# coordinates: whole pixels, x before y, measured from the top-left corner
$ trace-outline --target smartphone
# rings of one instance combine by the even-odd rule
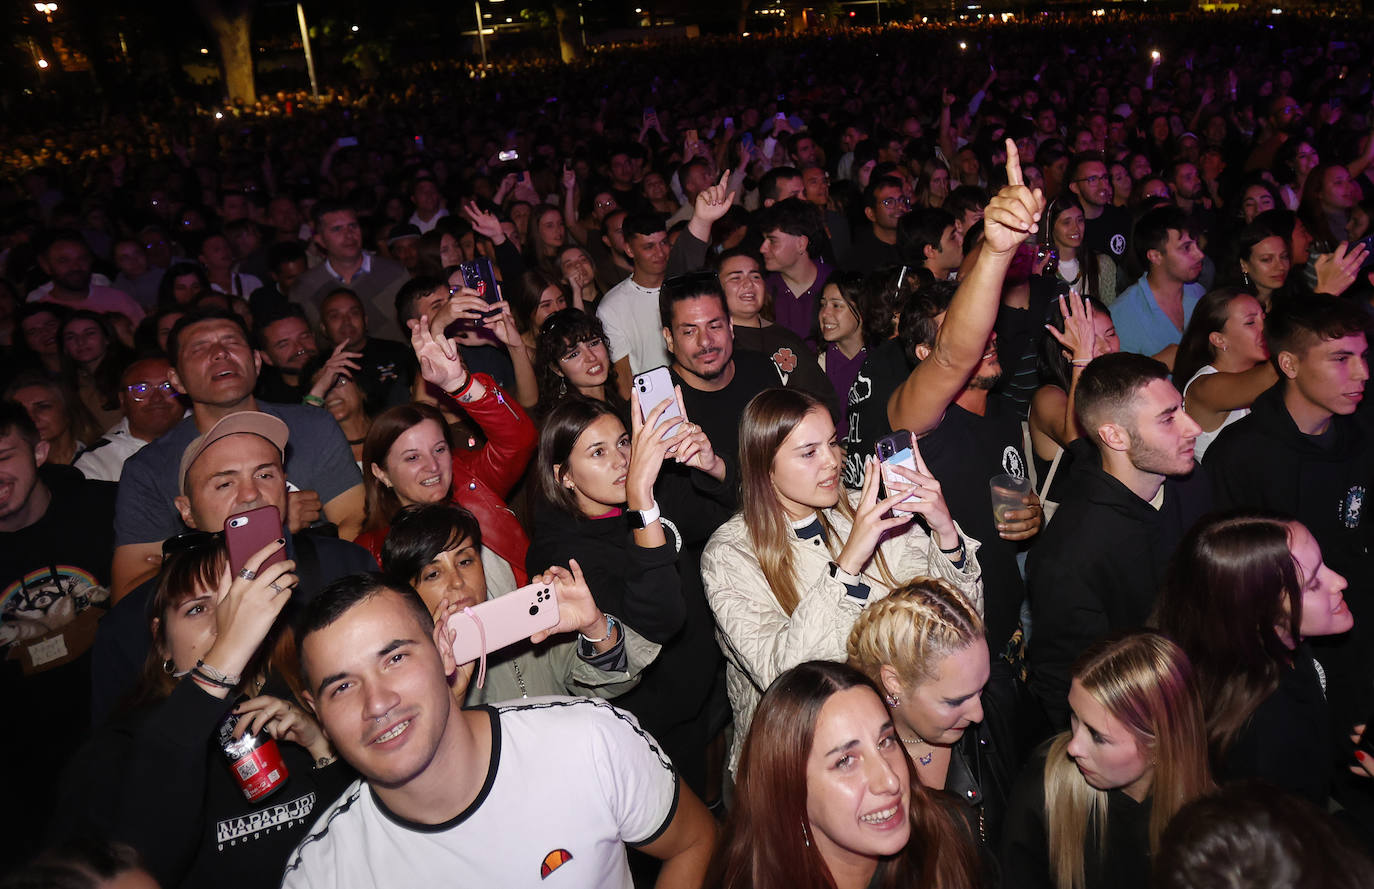
[[[498,159],[503,162],[507,162],[516,160],[519,158],[519,154],[517,150],[503,150],[498,153]]]
[[[690,129],[687,132],[686,139],[690,147],[699,141],[699,133],[697,129]]]
[[[339,148],[357,147],[358,141],[356,137],[347,136],[349,137],[340,137],[336,143]]]
[[[725,130],[730,130],[734,128],[734,121],[733,117],[725,117],[723,122],[723,126]]]
[[[556,584],[531,584],[471,607],[471,615],[460,611],[448,617],[448,627],[458,633],[453,645],[454,656],[459,664],[465,664],[527,638],[536,633],[552,629],[559,621]]]
[[[763,145],[763,153],[765,157],[771,158],[773,155],[777,145],[777,140],[770,136],[765,139]]]
[[[755,146],[755,141],[752,133],[747,131],[741,136],[741,144],[744,149],[749,152],[752,152]]]
[[[892,466],[899,466],[914,472],[917,468],[915,460],[914,441],[911,433],[906,430],[900,430],[881,437],[875,444],[875,452],[880,465],[880,482],[879,499],[889,497],[887,485],[910,486],[910,481],[900,476],[891,469]],[[893,513],[910,514],[910,510],[899,509],[894,506]]]
[[[661,366],[634,376],[633,384],[639,393],[639,402],[641,419],[647,422],[648,415],[665,399],[671,402],[660,419],[660,425],[665,418],[675,417],[686,420],[677,404],[676,395],[669,370],[666,366]],[[661,440],[670,437],[677,431],[678,423],[674,423],[661,435]]]
[[[283,526],[279,510],[274,506],[268,505],[249,511],[232,515],[225,520],[224,532],[232,576],[238,576],[249,559],[268,544],[283,537]],[[267,558],[258,569],[258,573],[270,566],[286,559],[285,546]]]
[[[1367,249],[1367,253],[1361,264],[1360,271],[1362,273],[1374,268],[1374,235],[1367,235],[1367,236],[1349,245],[1347,251],[1353,250],[1362,245]]]
[[[467,287],[478,292],[478,296],[490,304],[496,304],[501,299],[490,258],[483,256],[479,256],[472,261],[458,264]],[[488,318],[499,314],[500,309],[494,309],[484,313],[479,317]]]
[[[650,106],[646,106],[643,115],[645,120],[652,118],[656,118],[656,112],[654,108]]]

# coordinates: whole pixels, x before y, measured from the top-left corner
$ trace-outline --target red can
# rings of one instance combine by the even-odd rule
[[[218,741],[239,786],[248,801],[254,802],[262,799],[279,789],[286,781],[289,775],[276,742],[265,730],[255,734],[247,733],[241,738],[234,738],[233,731],[239,719],[238,715],[231,711],[221,723],[218,730]]]

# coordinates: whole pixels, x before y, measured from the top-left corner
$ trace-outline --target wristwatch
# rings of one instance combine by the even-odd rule
[[[655,500],[647,510],[627,510],[626,514],[629,525],[633,529],[642,529],[647,528],[649,524],[659,519],[662,514],[658,505]]]

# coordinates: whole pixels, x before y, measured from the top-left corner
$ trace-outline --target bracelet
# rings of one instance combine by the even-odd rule
[[[337,761],[337,755],[322,756],[316,760],[313,767],[315,769],[321,769],[330,765]]]
[[[1092,359],[1071,359],[1070,364],[1075,367],[1085,367],[1091,363]]]
[[[461,400],[467,393],[471,387],[475,378],[474,374],[469,373],[467,378],[463,385],[457,389],[446,393],[450,397],[456,400]]]
[[[223,688],[231,688],[237,685],[242,676],[230,676],[225,672],[211,666],[204,661],[196,661],[190,672],[204,676],[212,682],[218,684],[229,683],[224,684]]]
[[[309,406],[322,407],[324,406],[324,400],[322,397],[312,394],[306,394],[302,399],[302,403]]]
[[[590,638],[580,632],[578,635],[583,641],[589,644],[598,644],[606,641],[611,638],[618,623],[610,613],[605,614],[607,628],[604,636],[597,639]]]
[[[964,549],[964,545],[962,539],[960,539],[954,548],[947,549],[940,547],[937,542],[937,547],[941,553],[950,556],[960,552]]]
[[[200,668],[194,668],[189,674],[193,680],[214,688],[231,690],[238,684],[235,682],[229,682],[215,678],[202,671]]]

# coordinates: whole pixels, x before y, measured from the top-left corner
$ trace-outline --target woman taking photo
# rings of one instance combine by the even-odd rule
[[[741,755],[735,800],[704,884],[708,889],[851,889],[913,887],[925,889],[968,889],[981,885],[976,853],[964,826],[941,798],[922,789],[876,688],[866,676],[845,664],[810,660],[781,673],[762,696]]]
[[[75,392],[94,419],[98,428],[103,431],[117,424],[123,416],[119,398],[119,386],[122,373],[132,357],[103,314],[79,309],[64,321],[59,331],[59,338],[62,344],[64,376],[69,387]]]
[[[535,446],[535,428],[523,410],[486,374],[468,372],[452,339],[431,333],[427,315],[411,322],[412,340],[423,378],[445,394],[445,398],[481,428],[487,442],[476,450],[455,449],[441,411],[430,405],[413,403],[390,408],[377,417],[367,435],[362,452],[366,513],[363,533],[355,540],[379,558],[391,519],[403,506],[452,500],[472,512],[480,519],[488,547],[506,561],[521,585],[527,582],[524,561],[529,539],[504,500],[522,476]]]
[[[541,397],[533,412],[538,417],[544,417],[559,402],[570,395],[579,396],[607,403],[624,422],[629,419],[629,405],[620,395],[617,373],[609,357],[608,341],[602,324],[596,316],[575,308],[567,308],[554,313],[545,319],[535,343],[535,364]]]
[[[1132,889],[1149,885],[1150,860],[1171,817],[1181,806],[1211,789],[1206,750],[1206,725],[1188,656],[1175,644],[1155,633],[1138,633],[1091,647],[1074,666],[1068,700],[1071,710],[1071,730],[1058,735],[1033,756],[1014,786],[1009,800],[1002,845],[1003,887],[1049,889]]]
[[[130,843],[163,887],[236,887],[269,885],[277,882],[291,852],[313,822],[312,809],[337,796],[356,775],[347,765],[336,761],[328,739],[292,694],[297,684],[294,643],[283,615],[297,580],[291,559],[259,569],[285,542],[276,540],[250,557],[240,575],[232,577],[222,535],[191,531],[164,543],[165,559],[148,612],[152,644],[128,713],[98,731],[66,776],[64,805],[78,824],[89,824],[91,832]],[[249,802],[222,747],[226,740],[264,731],[274,739],[286,772],[284,783],[268,797]],[[273,817],[278,806],[285,806],[291,817]]]
[[[1104,305],[1109,305],[1115,300],[1118,290],[1115,262],[1108,260],[1084,246],[1085,218],[1081,203],[1072,194],[1064,194],[1055,200],[1049,211],[1049,230],[1052,242],[1058,256],[1056,275],[1070,290],[1083,296],[1095,298]]]
[[[914,473],[897,466],[886,499],[879,499],[879,464],[866,457],[862,491],[853,495],[840,484],[841,453],[829,413],[817,399],[795,390],[769,389],[754,397],[745,409],[740,428],[741,510],[712,535],[702,557],[702,575],[727,661],[727,685],[737,728],[730,763],[733,770],[759,694],[784,670],[807,659],[843,660],[851,628],[863,607],[916,576],[933,575],[951,582],[981,611],[983,595],[975,541],[963,536],[950,516],[939,486],[916,451]],[[931,533],[911,520],[920,514]]]
[[[560,623],[578,627],[580,636],[553,635],[538,644],[522,642],[491,653],[486,662],[483,685],[474,680],[465,684],[464,706],[536,696],[557,695],[613,698],[635,687],[641,670],[653,660],[660,648],[622,625],[596,605],[575,560],[568,570],[555,565],[534,582],[557,583]],[[471,512],[449,503],[407,507],[397,515],[383,548],[382,569],[394,582],[414,587],[439,624],[457,612],[516,590],[514,574],[482,547],[481,527]],[[445,628],[442,643],[451,646],[456,633]],[[486,571],[486,562],[492,563],[493,572]]]
[[[942,793],[964,815],[981,851],[995,856],[1016,758],[1012,731],[993,713],[985,713],[982,693],[990,675],[990,660],[981,616],[960,593],[943,581],[922,577],[863,610],[851,631],[847,646],[849,662],[882,688],[897,734],[912,760],[921,785]]]
[[[1207,717],[1207,737],[1218,776],[1224,780],[1257,777],[1302,795],[1325,809],[1331,791],[1333,750],[1324,673],[1305,639],[1345,633],[1354,623],[1342,596],[1347,582],[1323,562],[1320,546],[1304,524],[1263,514],[1240,513],[1211,518],[1192,529],[1179,546],[1158,604],[1158,625],[1193,658]]]
[[[1175,362],[1174,379],[1183,393],[1185,410],[1203,428],[1195,442],[1195,458],[1200,460],[1222,429],[1247,415],[1254,400],[1278,381],[1277,371],[1271,362],[1264,334],[1264,309],[1256,296],[1236,288],[1219,288],[1206,294],[1197,305],[1180,342]]]
[[[706,787],[706,749],[729,717],[712,699],[720,657],[701,584],[698,555],[709,534],[729,514],[731,487],[726,465],[697,425],[672,418],[660,422],[670,402],[654,405],[642,423],[637,391],[632,391],[631,433],[607,403],[573,396],[558,403],[544,420],[532,474],[539,507],[526,565],[532,573],[549,566],[579,562],[598,607],[647,639],[663,646],[657,661],[644,674],[640,686],[618,700],[661,743],[692,788],[709,801],[718,793]]]

